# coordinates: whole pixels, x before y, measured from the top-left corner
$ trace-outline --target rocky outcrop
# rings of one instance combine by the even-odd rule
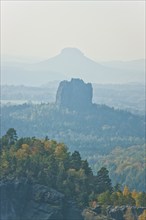
[[[78,208],[75,202],[66,200],[65,196],[61,193],[51,188],[38,184],[34,184],[30,183],[27,179],[22,179],[18,180],[0,181],[0,194],[1,198],[0,203],[0,220],[128,220],[132,219],[134,220],[138,220],[138,216],[140,216],[146,208],[146,207],[140,207],[120,206],[114,207],[110,206],[106,208],[104,207],[98,206],[94,208],[87,208],[82,211]]]
[[[92,209],[86,208],[88,209],[84,209],[82,214],[84,218],[84,220],[115,220],[111,218],[106,215],[101,213],[97,213]]]
[[[97,208],[90,208],[84,209],[82,214],[84,218],[84,220],[130,220],[130,219],[134,220],[138,220],[139,217],[143,212],[146,208],[146,207],[138,207],[132,206],[134,207],[128,206],[120,206],[114,207],[110,206],[105,208],[104,206],[103,208],[98,206]]]
[[[59,86],[56,97],[56,105],[60,107],[66,108],[70,110],[74,110],[80,112],[78,111],[84,112],[82,111],[87,111],[92,108],[93,105],[92,102],[93,91],[91,83],[84,83],[83,80],[79,79],[73,79],[69,82],[70,81],[62,81]]]
[[[124,220],[124,217],[127,209],[126,206],[117,207],[113,207],[109,206],[108,208],[107,206],[107,215],[111,217],[116,220],[118,219],[119,220]]]
[[[107,208],[107,212],[108,216],[116,220],[125,220],[129,219],[138,220],[138,216],[141,215],[146,208],[146,207],[142,207],[128,206],[118,206],[116,207],[111,207]]]
[[[42,185],[29,183],[25,178],[20,180],[13,180],[4,182],[0,182],[1,201],[0,210],[0,220],[72,220],[76,219],[79,220],[83,220],[83,217],[81,215],[81,211],[77,208],[76,204],[70,201],[66,201],[64,195],[53,189]]]

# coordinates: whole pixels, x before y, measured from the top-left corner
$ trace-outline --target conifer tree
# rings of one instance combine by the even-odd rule
[[[97,193],[101,193],[107,191],[111,192],[112,190],[112,186],[111,179],[109,177],[109,171],[104,167],[103,167],[97,172],[96,181],[96,189]]]

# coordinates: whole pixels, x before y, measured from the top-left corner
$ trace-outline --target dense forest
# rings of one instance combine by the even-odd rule
[[[110,176],[112,179],[114,184],[117,184],[116,183],[121,181],[122,185],[126,185],[130,186],[131,189],[135,189],[140,190],[140,191],[145,190],[146,182],[146,177],[145,173],[146,163],[145,152],[146,146],[144,145],[136,145],[127,148],[117,147],[111,151],[108,155],[104,155],[102,156],[97,154],[91,155],[88,157],[88,161],[93,170],[95,170],[99,167],[106,166],[110,172]]]
[[[1,121],[1,130],[3,136],[10,127],[14,127],[18,132],[18,137],[28,137],[26,136],[54,139],[60,142],[64,142],[68,146],[70,151],[72,152],[76,150],[80,152],[82,157],[88,160],[94,172],[96,173],[97,167],[105,166],[109,168],[110,176],[114,179],[114,183],[119,182],[123,185],[128,184],[131,189],[135,188],[137,190],[144,191],[144,173],[145,161],[143,156],[144,154],[145,142],[144,129],[145,125],[143,116],[136,116],[129,112],[115,109],[104,105],[95,105],[91,112],[82,112],[70,111],[67,109],[60,109],[54,104],[22,104],[24,105],[8,106],[4,106],[0,109],[2,114]]]
[[[95,105],[91,112],[82,112],[70,111],[67,109],[60,109],[54,104],[35,104],[37,105],[29,104],[22,104],[24,105],[4,106],[1,108],[2,134],[3,134],[13,125],[19,132],[18,134],[21,136],[33,136],[42,137],[48,136],[51,138],[55,138],[59,140],[64,140],[64,135],[66,138],[67,144],[71,145],[70,144],[76,135],[76,141],[85,141],[85,143],[92,145],[94,149],[100,144],[100,151],[104,153],[111,150],[114,146],[118,144],[127,147],[133,144],[138,144],[144,143],[144,128],[145,124],[144,120],[144,116],[136,116],[129,112],[120,110],[116,110],[107,106],[103,105]],[[73,143],[75,147],[81,145]],[[102,145],[105,147],[101,149]],[[91,143],[92,140],[95,143]]]
[[[15,129],[10,128],[6,133],[0,140],[0,152],[1,168],[0,166],[1,179],[23,178],[27,178],[30,182],[42,184],[46,186],[52,187],[62,193],[68,198],[74,199],[77,203],[79,207],[93,206],[97,204],[106,206],[111,205],[115,206],[120,205],[142,206],[146,206],[146,193],[144,192],[130,191],[127,185],[122,189],[119,183],[113,186],[111,180],[109,176],[109,171],[104,167],[97,169],[95,176],[87,161],[82,159],[78,151],[70,152],[65,144],[57,142],[54,140],[50,140],[46,137],[45,139],[39,139],[32,137],[18,138]],[[37,195],[37,199],[41,201],[41,195]]]

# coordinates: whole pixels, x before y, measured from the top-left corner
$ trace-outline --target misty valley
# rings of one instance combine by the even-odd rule
[[[1,140],[0,144],[1,158],[1,182],[0,186],[4,203],[1,209],[1,217],[8,219],[13,218],[20,220],[23,215],[22,220],[42,219],[42,212],[38,211],[43,209],[45,219],[65,220],[86,220],[93,219],[93,215],[97,219],[114,220],[125,219],[129,220],[129,216],[143,218],[145,215],[145,208],[139,209],[139,206],[145,206],[146,202],[145,181],[145,134],[144,130],[145,124],[145,119],[143,114],[134,114],[125,110],[116,109],[103,104],[97,104],[93,103],[93,88],[91,83],[84,83],[83,79],[73,79],[70,81],[61,81],[57,89],[55,101],[50,103],[49,102],[37,104],[30,102],[19,104],[8,103],[1,106]],[[13,95],[14,102],[18,94],[21,94],[19,98],[23,101],[22,93],[27,98],[27,91],[32,100],[36,100],[38,89],[33,93],[34,89],[26,91],[26,88],[18,93],[17,87],[14,87],[14,93],[8,93],[4,94],[10,99]],[[49,90],[47,87],[46,90],[42,89],[44,100],[49,98]],[[26,209],[21,209],[19,196],[23,198],[22,205]],[[118,210],[112,207],[119,206]],[[25,195],[21,192],[22,187]],[[12,213],[9,207],[14,210]],[[20,195],[15,197],[15,193]],[[13,197],[14,205],[11,201]],[[8,191],[9,195],[4,194]]]
[[[1,174],[0,189],[2,193],[3,203],[0,212],[1,220],[40,220],[44,219],[53,220],[140,220],[145,218],[146,213],[145,209],[146,203],[145,172],[145,86],[142,80],[144,76],[143,60],[127,62],[110,62],[99,64],[85,56],[80,50],[73,48],[64,48],[59,55],[42,62],[33,64],[19,63],[2,63],[2,75],[3,85],[1,85],[1,137],[0,141],[1,161]],[[64,75],[64,72],[74,72],[69,82],[70,74]],[[133,74],[135,75],[132,82],[128,82]],[[99,82],[91,84],[89,78],[94,82]],[[68,59],[68,65],[65,64]],[[19,201],[22,196],[23,200]]]
[[[123,185],[127,185],[132,189],[136,189],[141,191],[145,190],[144,185],[144,172],[145,162],[143,157],[145,149],[145,133],[144,131],[145,123],[143,115],[135,115],[127,111],[113,108],[106,105],[94,104],[92,103],[93,89],[91,83],[87,86],[82,80],[76,79],[72,79],[71,82],[63,81],[60,84],[56,96],[56,101],[51,103],[40,103],[42,104],[25,103],[21,105],[3,105],[1,109],[2,117],[1,116],[2,134],[3,136],[10,127],[15,128],[19,137],[36,137],[43,138],[47,137],[52,140],[56,140],[65,143],[71,152],[77,149],[85,160],[86,158],[95,173],[99,167],[105,166],[109,169],[110,175],[113,181],[113,185],[119,182]],[[46,89],[46,94],[43,96],[45,100],[51,89]],[[30,92],[30,97],[34,94]],[[140,175],[141,177],[141,181],[139,181]],[[11,92],[9,96],[13,95]]]

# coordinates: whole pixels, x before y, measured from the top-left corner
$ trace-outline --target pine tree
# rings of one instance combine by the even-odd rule
[[[71,160],[70,165],[71,163],[71,168],[78,170],[81,168],[81,157],[79,152],[78,151],[74,151],[71,156]]]
[[[96,181],[96,189],[97,193],[101,193],[107,191],[111,192],[112,190],[112,186],[111,179],[109,177],[109,171],[104,167],[103,167],[97,172]]]

